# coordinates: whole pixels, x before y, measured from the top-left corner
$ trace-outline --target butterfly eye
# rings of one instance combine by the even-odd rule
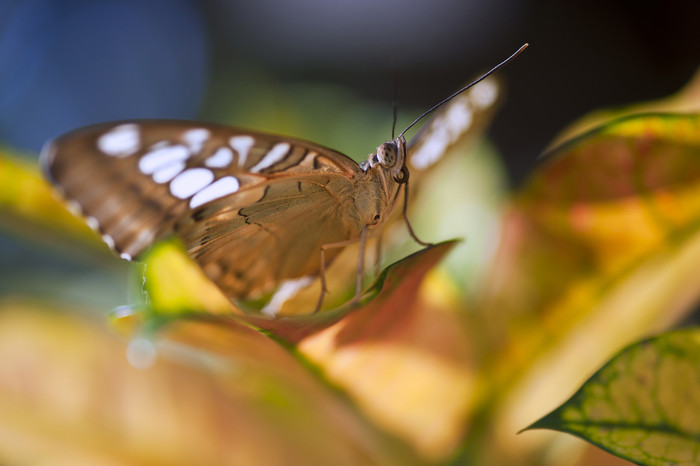
[[[403,184],[407,182],[409,177],[409,173],[408,168],[404,165],[394,176],[394,181],[400,184]]]
[[[397,159],[396,150],[395,146],[391,143],[384,143],[377,148],[377,158],[379,162],[383,166],[389,168],[395,165]]]

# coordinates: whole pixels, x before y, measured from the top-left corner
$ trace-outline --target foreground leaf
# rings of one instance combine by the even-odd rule
[[[551,429],[574,434],[628,460],[647,465],[690,465],[700,463],[700,391],[700,329],[689,329],[666,334],[629,347],[616,356],[585,383],[572,398],[554,411],[532,425],[527,429]]]
[[[374,299],[391,295],[400,284],[407,280],[419,283],[427,272],[456,244],[455,240],[428,247],[387,267],[380,275],[372,286],[366,290],[359,303],[349,302],[337,309],[313,314],[285,316],[270,318],[253,314],[245,315],[235,308],[202,271],[184,252],[177,241],[163,241],[155,245],[145,256],[145,265],[142,269],[144,280],[143,287],[148,300],[149,309],[158,316],[167,316],[172,317],[181,314],[191,317],[215,315],[231,318],[269,332],[291,343],[296,343],[307,336],[330,326],[341,320],[349,314],[369,305]],[[406,298],[411,299],[418,290],[418,285],[407,290]]]
[[[83,317],[17,302],[0,301],[0,454],[3,464],[191,465],[196,464],[236,465],[247,464],[335,464],[351,466],[358,464],[420,464],[412,450],[367,422],[347,400],[320,380],[294,356],[271,339],[251,329],[232,324],[224,326],[206,322],[180,321],[167,327],[153,343],[158,356],[149,369],[136,369],[127,363],[127,345],[100,325]]]
[[[181,243],[174,238],[158,242],[148,250],[143,258],[143,264],[135,264],[136,286],[142,286],[151,311],[156,314],[172,316],[178,314],[188,313],[229,314],[237,311],[233,305],[185,251]]]
[[[334,325],[302,340],[297,348],[320,367],[326,377],[347,393],[367,416],[379,425],[415,446],[423,457],[431,461],[444,461],[450,457],[466,429],[466,422],[474,408],[475,368],[471,353],[471,345],[455,295],[445,283],[445,277],[435,270],[424,279],[425,274],[453,243],[443,243],[407,258],[388,271],[379,295],[362,308],[356,310]]]
[[[91,246],[95,251],[108,252],[97,234],[89,229],[83,220],[71,214],[62,202],[57,199],[48,183],[41,177],[36,162],[29,162],[9,150],[0,148],[0,227],[17,235],[24,240],[33,239],[44,244],[65,248],[67,243],[73,246],[80,242],[80,247]]]

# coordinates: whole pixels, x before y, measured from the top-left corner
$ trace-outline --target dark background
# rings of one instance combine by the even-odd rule
[[[459,0],[253,1],[128,0],[112,1],[72,0],[3,0],[0,4],[0,142],[35,154],[45,140],[78,126],[104,120],[144,117],[198,118],[218,119],[226,107],[233,113],[234,123],[247,124],[246,115],[235,115],[237,93],[227,91],[246,85],[238,79],[238,69],[255,70],[274,88],[297,82],[329,83],[385,106],[387,134],[391,125],[392,73],[399,70],[399,107],[407,112],[429,107],[481,71],[502,60],[525,41],[532,46],[503,72],[508,84],[508,99],[490,129],[490,137],[503,154],[512,181],[518,183],[533,167],[537,156],[560,129],[588,111],[663,97],[678,90],[691,77],[700,62],[698,31],[700,1],[656,2],[590,0],[582,3],[551,0]],[[319,119],[340,118],[345,109],[337,108]],[[381,141],[367,141],[368,153]],[[267,104],[261,111],[275,113],[275,106]],[[298,112],[311,112],[301,103]]]

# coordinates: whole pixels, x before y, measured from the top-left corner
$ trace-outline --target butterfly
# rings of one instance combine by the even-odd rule
[[[175,234],[204,272],[230,299],[239,300],[254,298],[273,289],[281,283],[303,277],[320,277],[323,289],[316,309],[321,305],[325,291],[325,269],[346,245],[360,242],[355,297],[360,296],[365,246],[368,239],[380,234],[383,225],[398,202],[401,188],[408,199],[408,150],[404,133],[425,115],[484,78],[520,53],[522,49],[484,75],[425,113],[397,136],[377,147],[367,160],[359,164],[344,154],[323,146],[299,139],[201,122],[169,120],[138,120],[97,124],[67,133],[46,144],[42,151],[41,162],[44,172],[70,204],[121,258],[132,261],[163,236]],[[423,245],[415,236],[406,217],[406,223],[412,236]]]

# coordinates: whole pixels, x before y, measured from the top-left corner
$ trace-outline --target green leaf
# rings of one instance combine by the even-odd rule
[[[144,262],[135,269],[135,274],[143,277],[142,286],[150,307],[155,314],[171,316],[179,314],[199,312],[210,314],[227,314],[235,311],[234,306],[205,274],[202,270],[186,252],[180,241],[172,237],[156,242],[140,259]]]
[[[687,465],[700,463],[700,352],[700,329],[694,328],[669,333],[628,347],[616,356],[586,382],[568,401],[526,429],[552,429],[576,435],[614,454],[634,462],[647,465]]]

